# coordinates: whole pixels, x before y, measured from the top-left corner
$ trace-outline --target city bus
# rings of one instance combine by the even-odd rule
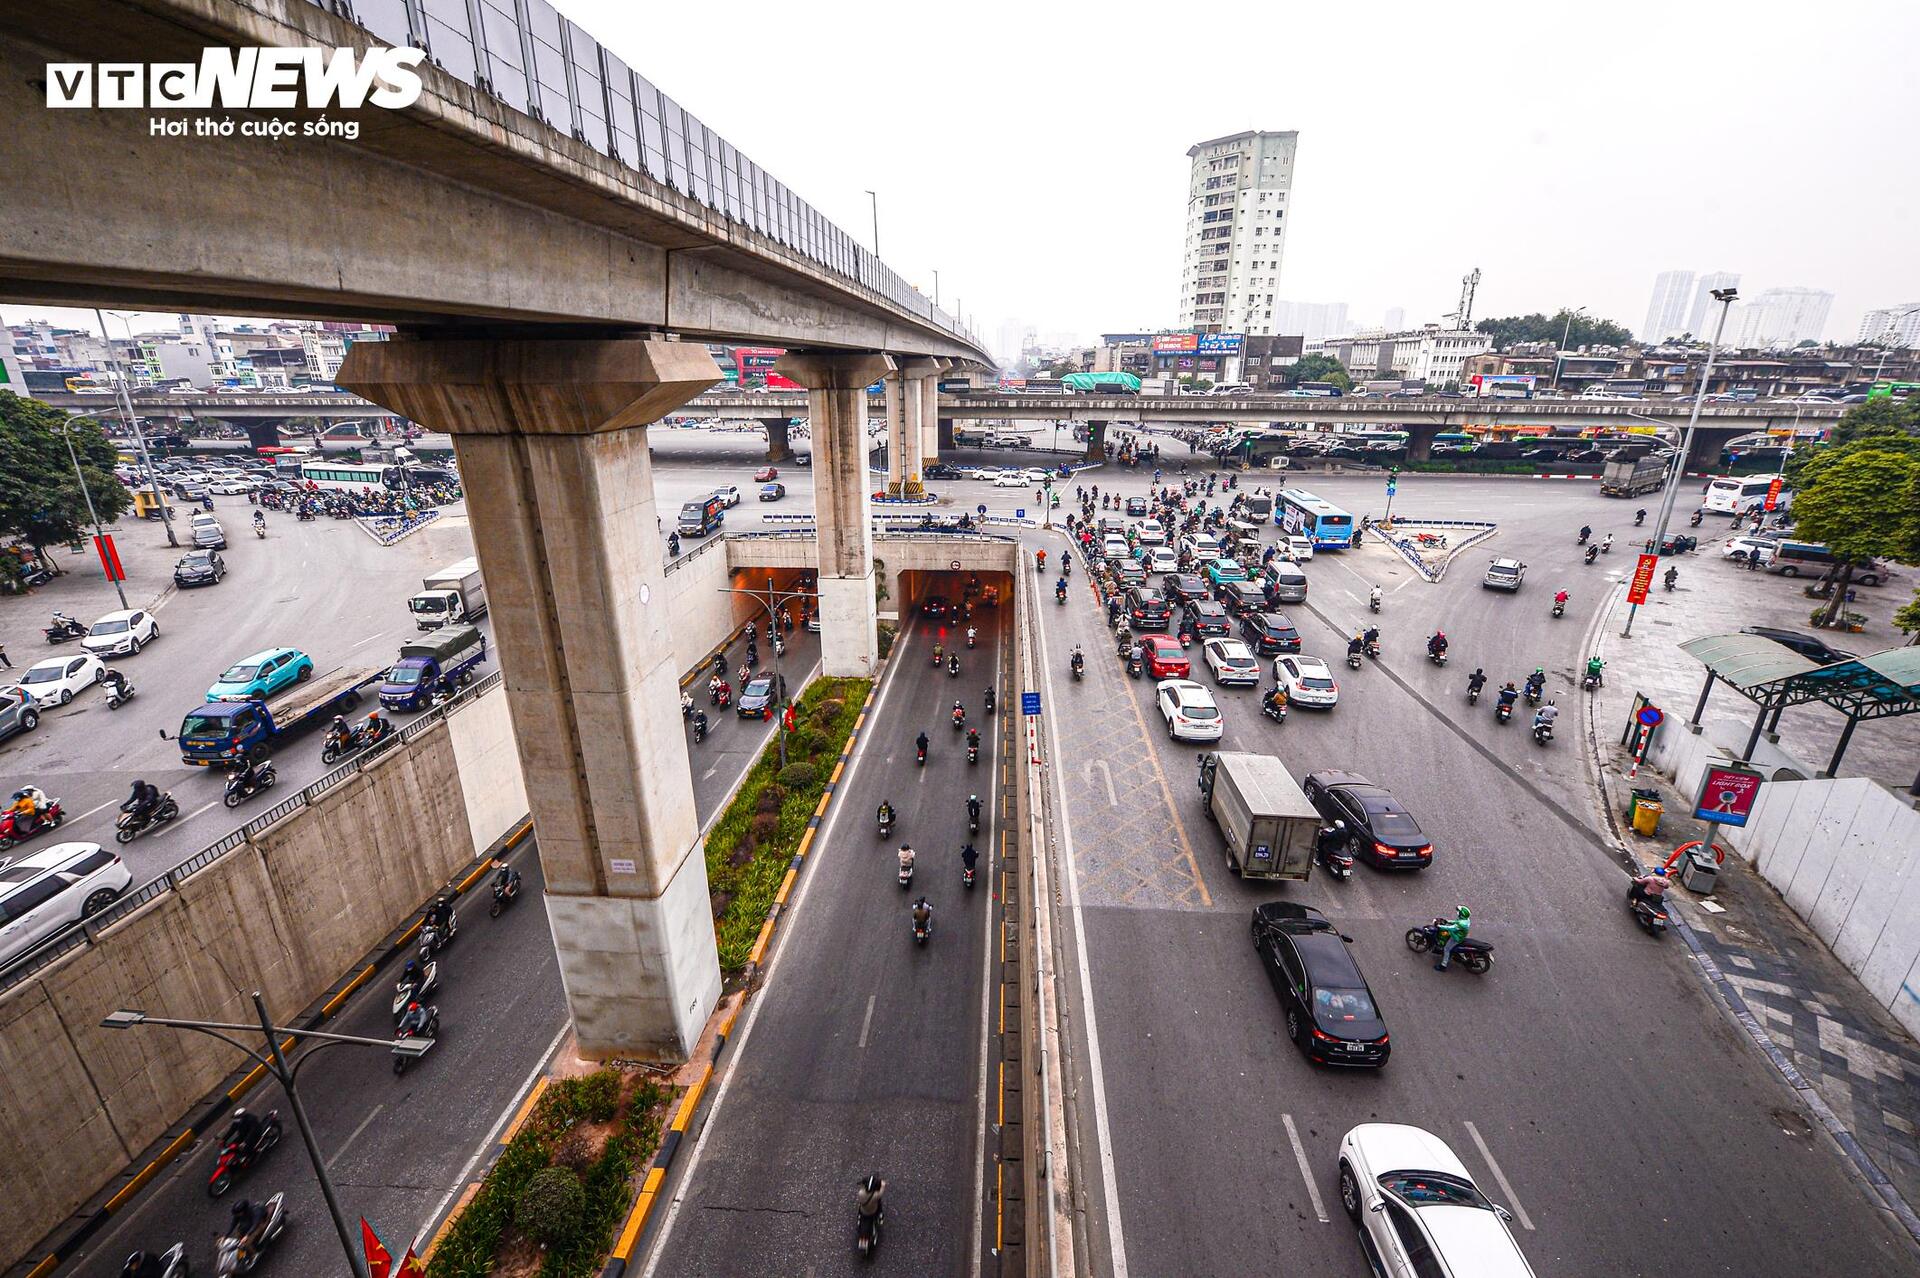
[[[1763,509],[1768,491],[1772,484],[1782,478],[1777,475],[1760,475],[1747,477],[1714,479],[1707,487],[1701,508],[1710,513],[1726,514],[1738,518]],[[1791,503],[1791,491],[1783,488],[1777,502],[1776,509],[1786,509]]]
[[[1351,515],[1305,490],[1290,488],[1279,490],[1274,515],[1275,525],[1289,534],[1307,537],[1317,549],[1345,549],[1350,545],[1354,529],[1354,519]]]
[[[298,473],[300,480],[318,488],[357,491],[367,488],[381,489],[401,487],[402,481],[402,468],[395,465],[353,465],[328,461],[305,461],[300,465]]]

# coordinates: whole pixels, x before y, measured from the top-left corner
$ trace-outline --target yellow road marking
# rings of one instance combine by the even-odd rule
[[[1202,907],[1211,908],[1211,899],[1186,832],[1158,757],[1157,751],[1148,740],[1144,752],[1163,795],[1182,853],[1190,868],[1193,880],[1199,891]],[[1145,718],[1138,701],[1129,692],[1124,698],[1133,712],[1144,739],[1149,736]]]

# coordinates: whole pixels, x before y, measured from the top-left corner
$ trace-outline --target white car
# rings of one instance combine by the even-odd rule
[[[109,613],[95,622],[81,642],[81,647],[87,652],[102,658],[136,653],[159,634],[157,621],[145,610],[124,610]]]
[[[1048,471],[1038,468],[1028,468],[1022,474],[1025,482],[1036,485],[1044,484],[1051,477]]]
[[[1212,671],[1215,681],[1223,686],[1234,684],[1257,686],[1260,680],[1260,669],[1258,661],[1246,644],[1237,639],[1211,638],[1203,642],[1203,657]]]
[[[725,507],[730,508],[738,505],[741,500],[740,489],[732,484],[714,489],[712,495],[721,499]]]
[[[0,963],[9,962],[63,929],[106,908],[129,887],[132,875],[118,856],[91,842],[64,842],[36,849],[16,859],[0,858],[5,874],[0,879]]]
[[[994,487],[1016,487],[1025,488],[1029,486],[1030,482],[1020,471],[1006,471],[994,476],[992,483]]]
[[[1125,538],[1116,534],[1109,534],[1102,539],[1101,546],[1101,555],[1108,559],[1124,560],[1132,557],[1132,550]]]
[[[1512,1214],[1483,1195],[1461,1162],[1441,1139],[1422,1129],[1402,1124],[1372,1123],[1356,1126],[1344,1135],[1339,1148],[1339,1188],[1343,1207],[1361,1233],[1369,1264],[1385,1274],[1469,1274],[1492,1278],[1532,1278],[1533,1273],[1507,1226]]]
[[[1763,565],[1769,563],[1777,552],[1779,543],[1770,539],[1746,536],[1737,536],[1725,541],[1722,551],[1723,558],[1731,560],[1746,560],[1751,552],[1757,550]]]
[[[217,516],[213,511],[199,510],[192,513],[190,517],[190,526],[213,525],[217,526],[218,522]]]
[[[1191,741],[1218,741],[1224,729],[1222,715],[1209,690],[1192,680],[1168,679],[1157,684],[1159,707],[1166,721],[1168,735],[1171,739]]]
[[[1175,574],[1179,572],[1179,564],[1177,554],[1164,546],[1156,546],[1149,552],[1146,567],[1150,573],[1165,574]]]
[[[28,668],[18,681],[18,686],[29,694],[38,705],[66,705],[78,692],[105,679],[106,668],[98,656],[87,654],[46,659]]]
[[[1136,534],[1140,542],[1149,546],[1163,546],[1166,541],[1166,533],[1164,527],[1158,520],[1149,518],[1141,521],[1136,525]]]
[[[250,491],[253,486],[245,480],[233,478],[221,478],[213,481],[208,485],[209,491],[216,495],[243,495]]]
[[[1182,544],[1184,550],[1191,554],[1197,563],[1208,562],[1220,556],[1219,542],[1209,534],[1193,534],[1188,536]]]
[[[1288,558],[1296,562],[1310,561],[1314,556],[1314,546],[1309,538],[1298,535],[1284,535],[1281,540]]]
[[[1302,706],[1332,707],[1338,703],[1338,686],[1332,671],[1324,661],[1316,657],[1300,655],[1280,655],[1273,660],[1273,672],[1276,683],[1285,688],[1290,702]]]

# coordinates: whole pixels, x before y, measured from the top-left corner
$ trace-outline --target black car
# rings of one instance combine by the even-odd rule
[[[1231,624],[1226,609],[1219,603],[1210,599],[1200,599],[1187,602],[1183,611],[1182,625],[1197,638],[1226,637],[1231,633]]]
[[[926,597],[921,606],[924,615],[930,617],[944,617],[948,615],[950,610],[949,602],[944,595],[933,594]]]
[[[1203,578],[1190,574],[1169,575],[1163,579],[1163,588],[1170,602],[1181,605],[1207,600],[1210,594],[1207,584]]]
[[[186,555],[177,563],[173,574],[176,585],[183,588],[194,586],[217,584],[227,571],[221,554],[213,550],[197,550]]]
[[[753,676],[746,684],[740,693],[736,704],[737,716],[744,718],[764,718],[776,698],[776,677],[770,672],[762,672]]]
[[[924,478],[931,479],[950,480],[960,478],[960,473],[954,466],[944,463],[933,463],[924,467],[922,473]]]
[[[1125,592],[1123,610],[1129,625],[1136,632],[1167,632],[1171,619],[1171,611],[1166,601],[1155,591],[1144,585],[1134,585]]]
[[[1818,638],[1798,632],[1762,626],[1744,627],[1741,633],[1762,637],[1782,645],[1822,666],[1834,664],[1854,659],[1855,654],[1833,649]]]
[[[1240,615],[1239,629],[1242,637],[1258,655],[1269,656],[1285,653],[1297,653],[1301,651],[1301,639],[1295,627],[1282,614],[1250,611]]]
[[[1339,771],[1310,772],[1302,789],[1326,822],[1344,821],[1349,835],[1350,848],[1357,859],[1366,859],[1379,868],[1426,868],[1432,862],[1433,848],[1410,813],[1387,790],[1362,775]]]
[[[1663,556],[1683,554],[1695,550],[1698,545],[1698,539],[1691,535],[1683,533],[1669,533],[1661,544],[1659,553]]]
[[[1314,1063],[1373,1068],[1384,1066],[1390,1055],[1389,1035],[1366,981],[1346,946],[1350,942],[1318,911],[1295,902],[1281,901],[1255,906],[1251,927],[1253,944],[1282,1003],[1288,1035]]]
[[[1266,591],[1260,584],[1250,581],[1229,581],[1220,582],[1216,588],[1216,596],[1230,614],[1237,617],[1264,610],[1270,602]]]
[[[1143,517],[1147,515],[1149,507],[1146,498],[1141,496],[1133,496],[1126,499],[1125,514],[1131,517]]]

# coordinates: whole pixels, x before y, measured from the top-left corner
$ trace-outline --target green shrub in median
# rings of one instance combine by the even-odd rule
[[[516,1226],[535,1241],[547,1246],[564,1245],[572,1241],[579,1232],[585,1205],[585,1194],[578,1176],[566,1167],[550,1166],[534,1174],[518,1196],[514,1218]]]
[[[742,968],[772,906],[773,899],[871,689],[870,680],[825,678],[812,682],[796,704],[796,721],[805,726],[788,737],[788,765],[780,769],[776,744],[769,744],[706,839],[706,859],[720,961],[725,971]],[[776,785],[783,793],[776,809],[764,811],[760,796]]]

